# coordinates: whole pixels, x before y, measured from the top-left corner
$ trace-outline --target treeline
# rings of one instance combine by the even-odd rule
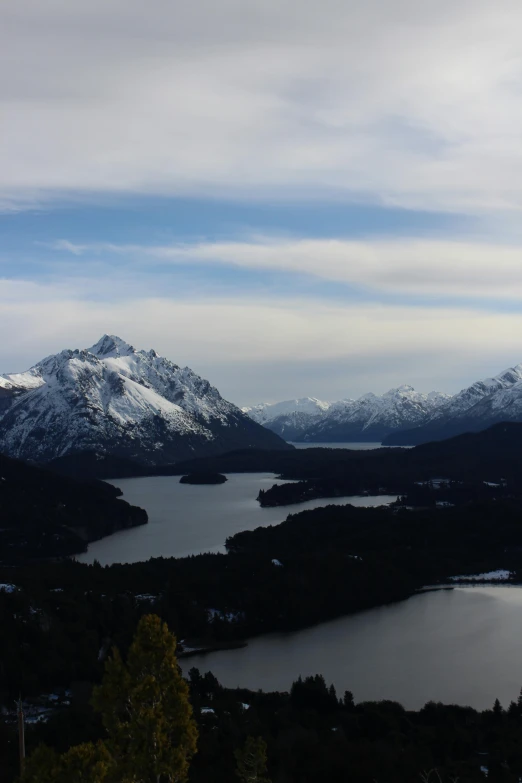
[[[514,481],[489,482],[481,478],[456,480],[429,480],[417,481],[400,478],[390,479],[384,486],[381,477],[359,477],[351,476],[307,480],[274,485],[266,490],[260,490],[257,499],[262,507],[284,506],[307,501],[312,499],[357,496],[398,495],[397,506],[435,506],[439,504],[460,505],[506,499],[517,499],[522,503],[522,484],[519,477]]]
[[[418,488],[436,478],[447,478],[453,486],[443,488],[446,496],[451,489],[451,497],[433,497],[433,502],[443,501],[460,503],[487,500],[492,497],[522,497],[522,423],[497,424],[484,432],[461,435],[446,441],[424,444],[412,449],[385,449],[352,451],[344,449],[318,448],[296,450],[292,452],[238,452],[211,458],[199,459],[173,466],[170,470],[214,470],[225,472],[274,471],[282,479],[291,479],[294,483],[276,485],[259,493],[258,499],[262,506],[279,506],[319,498],[338,497],[362,494],[395,494],[403,496],[412,505],[420,505],[419,495],[428,493]]]

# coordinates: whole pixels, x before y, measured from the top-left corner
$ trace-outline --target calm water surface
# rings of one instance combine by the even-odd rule
[[[337,442],[331,442],[323,443],[319,442],[307,443],[290,442],[296,449],[321,448],[331,448],[357,450],[372,450],[380,448],[395,448],[392,446],[386,446],[379,442],[345,442],[341,443]],[[414,448],[411,446],[403,446],[400,448]]]
[[[333,443],[304,443],[292,442],[291,445],[298,449],[317,448],[332,448],[358,450],[371,450],[379,448],[384,448],[380,442],[345,442],[341,443],[337,442]]]
[[[237,532],[280,523],[291,513],[331,504],[343,505],[349,503],[359,506],[376,506],[394,501],[397,496],[351,497],[313,500],[289,506],[273,508],[261,508],[256,498],[260,489],[267,489],[275,483],[285,483],[277,480],[273,473],[229,474],[227,483],[220,485],[201,485],[179,484],[179,477],[152,477],[118,480],[111,482],[121,488],[125,500],[146,510],[150,518],[147,525],[121,532],[91,544],[87,552],[76,557],[81,562],[92,563],[96,558],[102,565],[143,561],[153,557],[185,556],[209,551],[223,552],[225,538]]]
[[[352,690],[356,701],[390,699],[400,701],[406,708],[417,709],[430,700],[470,705],[480,709],[492,706],[497,696],[505,707],[518,696],[522,682],[522,588],[474,587],[424,593],[389,607],[384,607],[326,623],[300,632],[268,635],[251,640],[246,648],[195,656],[181,660],[184,671],[194,666],[203,671],[211,670],[222,684],[229,687],[285,691],[299,675],[323,674],[328,683],[333,682],[340,696],[346,690]]]

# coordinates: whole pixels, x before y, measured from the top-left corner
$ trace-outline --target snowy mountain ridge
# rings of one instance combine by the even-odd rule
[[[313,398],[258,406],[244,410],[257,421],[288,440],[319,442],[366,441],[377,441],[396,430],[415,426],[427,420],[432,412],[449,399],[447,395],[437,392],[426,394],[417,392],[410,386],[404,385],[380,395],[368,393],[356,399],[344,399],[329,404]]]
[[[522,364],[518,364],[492,377],[477,381],[450,398],[446,403],[435,409],[429,419],[412,429],[390,435],[386,442],[390,445],[413,445],[432,440],[439,440],[465,432],[481,430],[501,421],[522,421]]]
[[[499,421],[522,421],[522,364],[518,364],[492,377],[477,381],[454,395],[439,392],[421,393],[406,384],[380,395],[368,393],[356,399],[345,399],[330,403],[322,403],[314,398],[257,406],[244,410],[257,421],[288,440],[299,442],[326,442],[383,441],[388,445],[410,445],[451,436],[463,432],[484,429]]]
[[[295,413],[303,413],[307,415],[314,415],[323,413],[330,407],[331,403],[311,397],[302,398],[273,403],[264,403],[251,407],[243,407],[242,411],[261,424],[272,420],[279,416],[289,415]]]
[[[20,459],[45,461],[70,453],[87,450],[115,454],[154,464],[159,464],[232,449],[248,447],[285,448],[281,440],[255,423],[233,404],[223,399],[217,389],[187,367],[182,368],[153,351],[136,350],[118,336],[105,335],[89,349],[65,350],[47,357],[26,372],[0,376],[0,451]]]

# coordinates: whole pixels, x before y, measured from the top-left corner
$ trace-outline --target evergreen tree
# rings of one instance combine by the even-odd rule
[[[117,767],[120,778],[139,783],[181,783],[187,779],[190,759],[196,751],[197,730],[188,696],[188,687],[181,674],[175,654],[176,639],[156,615],[145,615],[140,621],[125,664],[116,648],[105,667],[105,674],[101,685],[94,690],[93,705],[102,715],[108,734],[106,745]]]
[[[343,701],[343,706],[348,710],[353,710],[355,705],[354,704],[354,699],[353,694],[351,691],[347,690],[344,692]]]
[[[115,780],[114,776],[115,770],[113,761],[104,744],[100,742],[96,744],[86,743],[71,748],[61,756],[51,749],[43,745],[39,746],[27,761],[22,783],[108,783]]]
[[[41,743],[25,761],[24,773],[22,777],[23,783],[54,783],[57,779],[60,760],[60,756],[52,749]]]
[[[500,702],[498,698],[497,698],[494,703],[493,710],[493,714],[496,719],[499,720],[502,718],[503,713],[503,709]]]
[[[254,738],[249,736],[246,741],[242,749],[235,750],[235,754],[237,765],[236,773],[243,783],[270,783],[270,779],[266,776],[267,770],[267,746],[265,741],[260,737]]]
[[[190,759],[196,751],[197,730],[188,696],[188,687],[181,675],[175,654],[176,640],[158,616],[148,615],[141,618],[125,664],[116,648],[106,664],[102,684],[94,689],[93,706],[101,713],[107,733],[107,740],[74,746],[62,756],[41,745],[28,759],[22,781],[26,783],[184,783],[187,779]]]
[[[519,715],[522,715],[522,687],[521,689],[517,700],[517,704]]]
[[[511,718],[515,718],[519,716],[519,710],[518,706],[516,702],[512,700],[509,705],[507,712],[509,717]]]

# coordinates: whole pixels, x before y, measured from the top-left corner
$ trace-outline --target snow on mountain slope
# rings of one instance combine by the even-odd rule
[[[427,421],[414,429],[392,435],[387,441],[391,444],[410,445],[447,438],[464,432],[484,429],[499,421],[522,421],[522,364],[518,364],[494,377],[481,380],[462,390],[433,411]]]
[[[36,388],[42,384],[42,380],[40,375],[33,369],[32,369],[24,373],[17,373],[6,375],[0,375],[0,388],[7,389],[16,389],[25,390],[33,388]]]
[[[250,446],[262,448],[285,448],[285,444],[276,436],[252,421],[233,404],[224,400],[216,389],[188,368],[182,368],[152,351],[137,351],[118,337],[106,335],[89,350],[67,350],[46,358],[26,373],[2,376],[2,387],[7,395],[14,390],[0,417],[0,450],[9,455],[28,460],[48,460],[70,453],[87,450],[114,454],[156,464]]]
[[[27,373],[17,373],[9,375],[0,375],[0,416],[2,416],[11,406],[16,398],[28,390],[42,385],[43,381],[39,374],[30,369]]]
[[[450,416],[459,416],[469,411],[478,403],[500,393],[496,404],[501,407],[511,398],[519,396],[521,392],[516,390],[516,386],[522,381],[522,363],[504,371],[495,377],[477,381],[467,388],[462,390],[451,398],[445,406],[436,412],[436,418]],[[507,397],[501,395],[504,390],[509,392]]]
[[[410,386],[403,386],[391,390],[380,396],[370,393],[364,395],[356,400],[343,400],[331,406],[326,415],[308,429],[306,436],[307,440],[337,441],[348,440],[379,441],[389,432],[414,426],[426,421],[433,411],[447,399],[447,395],[435,392],[427,394],[417,392]]]
[[[291,402],[280,403],[270,406],[257,406],[247,412],[258,421],[289,440],[319,442],[365,441],[380,440],[390,432],[415,426],[427,420],[436,409],[447,401],[448,395],[436,392],[425,394],[419,393],[409,386],[403,386],[391,390],[381,396],[369,393],[355,400],[347,399],[332,403],[322,403],[314,407],[310,405],[308,413],[304,405],[302,412],[295,404],[292,411]],[[284,412],[278,415],[270,415],[272,411],[278,411],[279,405]],[[310,401],[315,398],[303,398]]]
[[[311,424],[325,414],[331,404],[312,397],[305,397],[299,399],[283,401],[276,403],[263,403],[251,408],[242,408],[243,412],[247,413],[250,417],[288,441],[300,441],[303,434]]]
[[[315,415],[324,413],[332,404],[312,397],[305,397],[298,399],[285,401],[274,403],[262,403],[256,406],[250,408],[246,407],[242,408],[243,412],[247,414],[256,421],[261,424],[265,424],[281,416],[288,416],[297,413],[302,413],[308,415]]]

